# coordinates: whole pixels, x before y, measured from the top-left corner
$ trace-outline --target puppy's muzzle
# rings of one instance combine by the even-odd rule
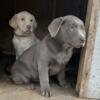
[[[84,38],[80,38],[80,43],[83,48],[85,45],[85,43],[86,39]]]
[[[31,25],[27,25],[27,29],[30,30],[31,30]]]

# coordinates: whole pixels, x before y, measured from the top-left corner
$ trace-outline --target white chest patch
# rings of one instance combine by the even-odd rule
[[[26,50],[37,42],[37,39],[34,35],[33,33],[31,36],[25,37],[19,37],[15,35],[14,35],[13,39],[13,43],[15,48],[16,54],[16,56],[19,56]]]

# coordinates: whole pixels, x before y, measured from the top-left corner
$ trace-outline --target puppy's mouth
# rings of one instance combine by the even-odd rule
[[[32,33],[32,30],[26,30],[25,33]]]
[[[69,44],[70,47],[76,48],[80,48],[85,46],[85,42],[81,44],[77,45],[72,45],[75,43],[72,43],[68,42],[67,44],[67,48]],[[65,44],[65,46],[66,46],[66,45]]]
[[[22,32],[26,35],[34,32],[32,30],[28,30],[28,29]]]
[[[75,48],[80,48],[85,46],[85,42],[79,45],[75,46]]]
[[[73,45],[73,43],[68,42],[68,45],[72,47],[76,47]]]

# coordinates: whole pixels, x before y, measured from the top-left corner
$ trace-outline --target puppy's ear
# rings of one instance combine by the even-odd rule
[[[63,17],[58,18],[54,19],[48,27],[48,29],[50,33],[51,37],[55,37],[58,33],[62,25],[63,21]]]
[[[37,27],[37,22],[34,16],[33,17],[34,21],[33,22],[33,29],[35,30]]]
[[[9,22],[9,24],[12,28],[17,29],[17,14],[15,14],[11,19]]]

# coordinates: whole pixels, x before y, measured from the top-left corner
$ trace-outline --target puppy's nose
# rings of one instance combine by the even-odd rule
[[[32,29],[31,28],[31,25],[27,25],[28,30]]]
[[[84,43],[86,39],[84,38],[80,38],[80,42],[83,43]]]

